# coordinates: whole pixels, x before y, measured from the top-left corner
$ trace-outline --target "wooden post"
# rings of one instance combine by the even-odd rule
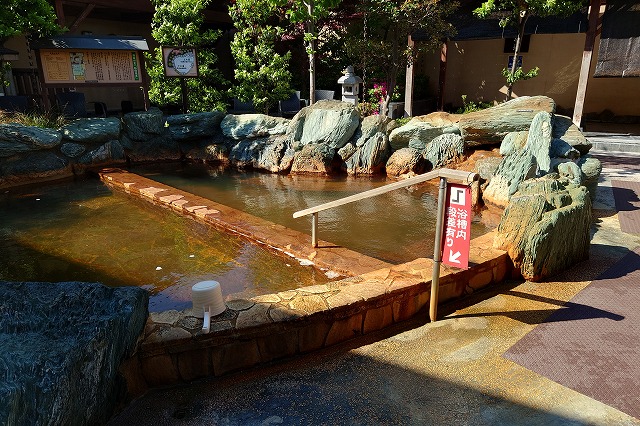
[[[182,113],[187,115],[189,107],[188,100],[188,88],[186,83],[186,79],[184,77],[180,77],[181,92],[182,104]]]
[[[430,298],[430,305],[429,314],[431,323],[437,321],[437,309],[439,294],[439,282],[440,268],[442,261],[442,246],[441,248],[444,223],[444,215],[447,187],[447,179],[443,177],[440,178],[437,212],[434,246],[434,259],[432,275]]]
[[[318,223],[318,214],[317,212],[312,214],[312,247],[316,248],[318,245],[318,237],[317,233]]]
[[[447,59],[447,41],[445,40],[442,44],[440,55],[439,85],[438,96],[438,103],[437,107],[439,111],[442,111],[444,107],[444,96],[446,79]]]
[[[55,11],[57,19],[57,23],[61,28],[65,26],[65,18],[62,0],[55,0]]]
[[[413,61],[407,65],[406,74],[405,88],[404,109],[404,117],[409,117],[413,116],[413,108],[414,82],[414,74],[415,70]],[[410,34],[408,37],[408,48],[413,50],[414,46],[414,42]]]
[[[585,47],[583,53],[577,90],[573,116],[573,123],[580,128],[581,124],[584,105],[591,63],[592,56],[597,30],[598,20],[600,9],[600,0],[591,0],[590,4],[589,21],[585,41]]]

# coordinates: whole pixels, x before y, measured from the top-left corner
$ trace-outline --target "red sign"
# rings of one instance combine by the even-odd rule
[[[447,191],[445,209],[444,222],[442,262],[450,266],[464,269],[468,268],[469,251],[470,247],[471,223],[472,216],[471,207],[471,190],[468,186],[453,184],[447,184]]]

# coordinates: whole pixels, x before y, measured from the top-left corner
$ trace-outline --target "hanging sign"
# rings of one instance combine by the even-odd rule
[[[162,48],[164,72],[166,77],[198,77],[197,52],[196,48],[190,47],[178,47],[164,46]]]
[[[472,216],[471,205],[471,190],[469,186],[454,184],[448,184],[446,198],[444,222],[442,262],[450,266],[464,269],[468,268],[469,253],[470,247],[471,223]]]

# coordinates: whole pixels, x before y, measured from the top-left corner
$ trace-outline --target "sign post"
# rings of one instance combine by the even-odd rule
[[[183,113],[188,113],[188,88],[184,77],[198,77],[197,53],[196,48],[190,47],[162,46],[164,72],[166,77],[180,77],[180,81]]]
[[[435,239],[434,244],[434,260],[430,300],[430,309],[429,313],[431,322],[435,322],[437,318],[437,310],[439,286],[440,264],[444,263],[450,266],[467,269],[469,256],[471,221],[472,216],[471,209],[471,190],[468,186],[456,184],[447,184],[447,179],[441,177],[439,189]]]
[[[443,237],[443,262],[447,265],[463,269],[468,269],[468,264],[470,244],[471,218],[472,218],[471,205],[471,192],[470,187],[456,184],[449,184],[447,192],[445,211],[445,222],[444,220],[445,231]]]

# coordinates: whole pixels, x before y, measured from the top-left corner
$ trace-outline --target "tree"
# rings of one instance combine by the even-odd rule
[[[350,54],[360,66],[366,69],[368,74],[381,76],[384,81],[385,91],[381,114],[386,115],[391,98],[397,85],[398,77],[421,53],[439,48],[443,38],[453,34],[454,28],[445,20],[459,5],[452,1],[426,0],[363,0],[360,7],[363,18],[363,25],[361,31],[347,39],[347,45],[351,46]],[[419,30],[421,34],[421,41],[412,48],[407,46],[408,37]]]
[[[526,72],[517,66],[517,59],[519,54],[527,20],[531,16],[567,16],[575,12],[587,2],[580,0],[485,0],[480,7],[474,10],[474,14],[480,18],[487,18],[496,13],[501,17],[499,23],[500,27],[514,26],[518,31],[515,44],[514,59],[510,69],[505,68],[502,72],[507,81],[507,88],[506,101],[511,98],[513,86],[515,82],[535,77],[540,69],[536,67]]]
[[[34,37],[44,37],[62,32],[64,30],[56,24],[56,16],[54,11],[50,4],[45,0],[6,0],[3,7],[0,8],[0,45],[1,47],[8,38],[21,35],[25,35],[29,38]],[[5,87],[11,83],[5,78],[10,69],[10,62],[0,61],[0,83]]]
[[[3,7],[0,10],[0,41],[4,42],[7,38],[20,35],[28,35],[32,36],[43,37],[61,32],[63,30],[55,23],[56,19],[55,12],[47,0],[6,0]]]
[[[317,26],[319,20],[328,15],[331,9],[336,7],[340,4],[341,0],[268,0],[277,5],[287,7],[287,14],[293,23],[304,23],[305,27],[304,38],[305,48],[308,56],[309,64],[309,98],[312,105],[315,101],[315,89],[316,69],[315,64],[316,60],[318,35]]]
[[[199,71],[199,77],[185,79],[188,90],[189,111],[226,110],[225,97],[221,88],[228,84],[216,67],[217,57],[213,49],[214,42],[222,35],[219,30],[205,29],[203,25],[203,12],[210,0],[152,0],[155,8],[152,24],[152,36],[161,46],[185,46],[198,48],[197,55],[197,60]],[[149,97],[152,102],[163,106],[181,103],[181,89],[180,78],[164,76],[162,52],[161,48],[156,48],[152,54],[144,54],[148,64],[147,69],[151,80],[149,92]]]
[[[291,93],[291,73],[289,69],[290,51],[283,55],[277,53],[275,47],[283,32],[283,28],[269,24],[278,17],[277,5],[267,0],[236,0],[229,10],[235,26],[237,30],[231,43],[231,49],[235,62],[235,75],[238,85],[232,89],[233,94],[243,101],[252,101],[257,110],[262,111],[267,114],[271,107],[279,100],[288,99]]]

